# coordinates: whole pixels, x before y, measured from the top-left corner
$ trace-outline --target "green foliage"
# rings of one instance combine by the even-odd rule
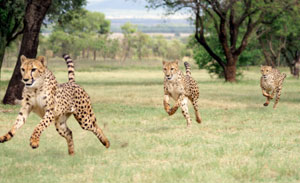
[[[13,35],[22,29],[23,22],[23,18],[25,11],[25,6],[24,1],[21,0],[9,1],[2,0],[2,2],[0,2],[0,36],[2,37],[6,37],[7,43],[13,36]]]
[[[135,36],[135,42],[134,47],[136,50],[137,57],[138,57],[141,61],[142,57],[148,56],[150,53],[150,44],[149,46],[150,40],[151,39],[148,35],[141,32],[137,32],[137,34]]]
[[[130,35],[136,32],[137,32],[137,26],[132,24],[128,22],[126,23],[122,26],[121,27],[122,33],[126,36]]]
[[[76,12],[72,11],[68,13],[72,18],[72,19],[68,21],[58,22],[54,27],[54,31],[62,29],[64,31],[70,34],[78,32],[86,33],[105,34],[109,33],[110,23],[110,21],[105,19],[105,18],[104,14],[97,12],[90,12],[86,10],[81,10],[80,12]]]
[[[297,52],[300,48],[298,45],[300,34],[300,7],[297,3],[297,5],[287,8],[274,20],[270,22],[266,22],[258,31],[261,35],[259,39],[261,40],[261,47],[265,47],[264,51],[268,57],[266,60],[268,59],[273,62],[274,65],[281,65],[286,63],[290,66],[292,66],[292,62],[296,59]],[[283,53],[283,56],[280,55]]]
[[[68,22],[74,19],[74,13],[78,13],[82,12],[82,8],[85,4],[86,6],[86,0],[52,0],[51,5],[47,13],[47,20],[53,22],[58,22],[62,24],[66,22]]]
[[[206,69],[211,76],[216,75],[220,78],[224,78],[224,72],[222,68],[208,53],[195,39],[194,36],[190,36],[188,46],[193,49],[193,57],[197,64],[200,69]],[[209,44],[214,50],[215,53],[219,55],[222,59],[222,60],[225,59],[225,58],[222,47],[221,46],[218,41],[218,39],[214,36],[209,36],[207,39]]]
[[[54,27],[53,31],[50,36],[49,40],[51,44],[51,48],[55,54],[70,53],[75,54],[73,55],[78,56],[80,52],[85,49],[92,49],[95,51],[103,50],[103,52],[107,52],[107,48],[105,44],[107,39],[107,35],[109,32],[110,25],[110,21],[106,20],[104,14],[96,12],[90,12],[83,10],[79,12],[69,12],[70,17],[74,17],[70,21],[61,23],[57,23]]]

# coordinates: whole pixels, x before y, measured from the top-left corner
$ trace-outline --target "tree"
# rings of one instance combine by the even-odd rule
[[[123,57],[121,61],[123,64],[128,57],[130,54],[132,46],[133,48],[134,43],[134,39],[133,34],[137,32],[137,26],[130,23],[126,23],[121,27],[122,31],[123,35],[124,35],[123,42],[122,47],[123,45]]]
[[[271,22],[266,22],[258,29],[257,34],[261,49],[263,53],[265,58],[266,64],[275,67],[285,63],[283,61],[290,67],[291,74],[295,74],[295,63],[299,56],[298,52],[300,51],[298,46],[300,33],[299,27],[300,29],[300,16],[299,5],[297,4],[294,6],[289,8],[285,11],[280,14],[276,19]]]
[[[21,81],[22,77],[20,71],[20,55],[24,55],[29,58],[34,58],[36,57],[39,41],[39,34],[42,24],[47,12],[50,7],[52,0],[27,0],[27,3],[23,22],[24,26],[24,30],[23,35],[21,46],[17,62],[15,67],[3,100],[3,104],[15,104],[15,101],[22,99],[22,92],[24,85]],[[67,0],[61,3],[67,6],[68,10],[75,8],[79,8],[81,7],[76,7],[77,3],[73,4],[75,2],[85,2],[85,0]],[[53,2],[58,2],[58,0],[54,0]],[[66,8],[64,6],[60,8]]]
[[[149,49],[147,49],[149,45],[149,41],[150,37],[146,34],[142,33],[143,32],[138,31],[135,37],[135,44],[134,46],[136,50],[139,61],[140,60],[146,55],[147,55],[148,52],[146,51]]]
[[[251,35],[263,21],[266,21],[266,15],[274,15],[270,19],[275,19],[279,14],[296,1],[297,0],[271,0],[273,1],[265,0],[227,0],[223,1],[217,0],[147,0],[151,8],[155,8],[162,7],[166,8],[168,13],[173,13],[179,10],[186,9],[192,10],[193,14],[190,16],[195,22],[195,38],[197,41],[209,54],[222,68],[224,72],[225,81],[232,82],[236,82],[236,66],[240,55],[245,50]],[[222,49],[225,59],[221,58],[224,57],[215,52],[215,48],[208,44],[207,38],[214,34],[218,37],[218,41]],[[213,32],[208,31],[209,27],[213,27]]]
[[[107,45],[104,54],[103,52],[103,57],[105,58],[107,57],[113,59],[115,59],[120,51],[120,44],[118,39],[108,39],[106,43]]]
[[[152,51],[154,55],[155,56],[159,57],[166,58],[167,54],[167,50],[168,44],[167,40],[162,36],[161,35],[159,36],[155,36],[152,40]]]
[[[49,39],[54,42],[56,41],[62,45],[69,45],[70,49],[76,52],[75,55],[78,54],[78,49],[73,49],[74,46],[82,50],[82,57],[88,57],[89,51],[91,48],[94,53],[94,59],[96,59],[96,51],[103,47],[102,45],[103,39],[105,39],[110,30],[110,21],[105,18],[104,14],[97,12],[90,12],[84,9],[80,11],[73,11],[69,12],[67,17],[74,17],[70,20],[65,22],[61,21],[56,22],[52,33]],[[55,49],[55,52],[61,52],[61,50],[65,51],[64,49],[60,49],[56,44],[57,49]],[[65,36],[58,36],[62,34]]]

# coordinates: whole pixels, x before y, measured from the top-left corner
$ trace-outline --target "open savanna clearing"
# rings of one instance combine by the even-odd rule
[[[196,123],[193,109],[191,105],[189,109],[193,122],[191,128],[186,128],[186,122],[180,111],[169,117],[163,108],[163,75],[160,63],[153,63],[129,66],[121,66],[90,62],[83,64],[77,63],[75,75],[77,83],[81,85],[90,95],[97,118],[98,123],[111,142],[111,147],[107,150],[91,132],[82,130],[73,117],[68,120],[68,124],[73,133],[75,148],[75,156],[68,156],[66,140],[57,134],[53,124],[42,133],[39,148],[33,150],[29,145],[29,139],[34,128],[39,122],[39,118],[35,114],[31,114],[26,123],[16,134],[12,140],[0,145],[0,183],[11,183],[42,182],[48,183],[115,182],[254,182],[300,182],[300,81],[293,78],[288,74],[288,70],[283,69],[288,75],[285,81],[280,101],[276,110],[272,109],[273,101],[269,107],[263,107],[266,98],[262,96],[259,81],[260,75],[258,66],[244,72],[244,77],[235,84],[226,83],[222,80],[210,78],[207,72],[192,66],[192,76],[197,80],[200,90],[199,108],[203,124]],[[0,104],[0,135],[5,134],[13,124],[20,106],[7,106]],[[62,59],[58,62],[49,60],[49,67],[55,74],[59,82],[67,82],[67,70]],[[0,94],[2,99],[12,71],[11,67],[2,70]]]

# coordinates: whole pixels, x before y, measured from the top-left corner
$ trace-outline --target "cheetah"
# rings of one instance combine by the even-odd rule
[[[262,89],[262,93],[267,99],[265,103],[264,102],[264,106],[268,106],[270,102],[271,99],[273,99],[275,92],[276,94],[276,99],[274,104],[273,107],[275,109],[277,105],[280,98],[282,87],[283,82],[286,76],[285,72],[281,74],[278,69],[273,68],[270,66],[261,66],[261,71],[262,77],[261,75],[260,85]]]
[[[58,84],[54,75],[47,67],[46,57],[40,56],[34,59],[30,59],[22,55],[21,58],[21,67],[22,81],[25,85],[22,94],[21,108],[16,120],[10,131],[5,135],[0,137],[0,142],[3,143],[12,139],[18,129],[22,127],[31,111],[32,111],[41,117],[40,123],[36,126],[30,139],[30,145],[33,149],[38,148],[41,134],[51,123],[55,124],[56,129],[61,136],[65,138],[67,142],[69,155],[74,155],[74,146],[72,132],[68,127],[66,122],[69,117],[73,114],[75,118],[83,129],[93,132],[105,147],[109,149],[110,143],[102,131],[97,124],[95,115],[92,109],[90,98],[83,88],[76,84],[75,81],[74,65],[72,59],[67,55],[63,56],[66,62],[68,69],[68,77],[69,81],[66,83]]]
[[[164,98],[163,102],[165,111],[170,115],[172,115],[176,112],[179,107],[181,107],[183,116],[184,116],[187,122],[188,128],[191,124],[191,119],[189,115],[188,108],[188,98],[192,102],[195,112],[197,122],[201,124],[201,120],[198,108],[199,89],[195,80],[191,76],[191,71],[189,63],[185,61],[184,65],[186,69],[186,76],[179,69],[178,64],[178,60],[171,62],[167,62],[163,61],[164,83]],[[171,96],[175,101],[174,107],[170,108],[169,99]]]

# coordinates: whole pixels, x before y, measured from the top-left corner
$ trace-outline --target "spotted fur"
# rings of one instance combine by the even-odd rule
[[[164,80],[164,102],[163,100],[165,110],[169,115],[173,115],[179,107],[181,107],[183,116],[184,116],[187,122],[187,126],[191,126],[191,119],[188,110],[188,98],[192,102],[195,112],[197,123],[201,123],[200,113],[199,115],[198,107],[199,89],[195,80],[191,76],[191,72],[190,65],[186,62],[184,63],[186,70],[186,76],[179,69],[178,65],[178,61],[171,62],[167,62],[163,61],[163,71],[165,75]],[[175,104],[171,109],[169,102],[170,97],[175,100]]]
[[[23,96],[21,108],[14,125],[8,133],[0,138],[1,143],[5,142],[11,139],[19,128],[25,123],[28,116],[31,111],[35,112],[37,114],[42,118],[39,124],[36,126],[30,139],[30,144],[32,148],[38,148],[41,134],[50,124],[54,123],[59,134],[66,139],[68,146],[68,151],[70,155],[74,155],[74,146],[72,132],[68,127],[66,122],[69,117],[73,114],[80,125],[83,129],[93,132],[98,138],[102,144],[108,148],[110,144],[108,140],[96,123],[96,118],[92,108],[90,98],[83,88],[75,83],[74,66],[72,59],[68,55],[64,55],[68,68],[68,72],[69,82],[61,84],[58,84],[55,77],[50,70],[47,69],[45,58],[41,56],[35,59],[29,59],[24,56],[21,56],[21,68],[22,80],[25,85],[22,95]]]
[[[273,107],[275,109],[277,105],[280,98],[283,82],[286,76],[286,74],[285,73],[281,74],[278,69],[273,68],[270,66],[261,66],[261,71],[262,77],[261,75],[260,85],[262,89],[262,93],[267,99],[265,103],[264,102],[264,106],[268,106],[270,102],[270,100],[274,98],[275,93],[276,95],[276,99],[274,104]]]

